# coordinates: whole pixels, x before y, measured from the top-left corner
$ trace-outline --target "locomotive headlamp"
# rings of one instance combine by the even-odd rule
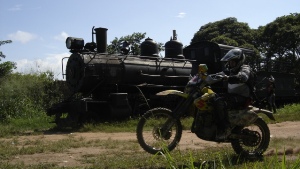
[[[75,49],[79,50],[83,48],[84,46],[84,40],[82,38],[68,37],[66,40],[66,47],[69,49],[73,49],[77,50]]]

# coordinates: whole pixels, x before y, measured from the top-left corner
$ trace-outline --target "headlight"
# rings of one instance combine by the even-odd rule
[[[66,47],[69,49],[75,49],[79,50],[83,48],[84,46],[84,40],[82,38],[68,37],[66,40]]]

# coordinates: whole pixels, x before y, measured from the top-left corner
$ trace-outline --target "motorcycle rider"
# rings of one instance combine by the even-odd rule
[[[223,80],[228,82],[227,93],[223,96],[218,98],[214,101],[217,117],[218,125],[218,129],[216,137],[217,140],[225,140],[230,133],[231,129],[230,130],[230,125],[228,117],[228,111],[233,110],[243,109],[245,104],[250,100],[251,92],[250,87],[245,83],[248,81],[250,74],[250,66],[244,64],[245,59],[245,55],[241,49],[232,49],[220,60],[223,62],[227,62],[225,65],[226,69],[218,74],[223,74]]]
[[[275,95],[275,78],[271,75],[268,79],[267,89],[268,99],[268,109],[271,111],[273,111],[273,113],[276,113]]]

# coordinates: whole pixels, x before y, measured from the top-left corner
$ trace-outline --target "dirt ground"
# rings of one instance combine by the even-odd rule
[[[82,147],[76,148],[69,149],[63,153],[38,153],[30,155],[19,155],[10,160],[10,163],[16,163],[23,162],[27,165],[31,164],[46,163],[55,163],[61,166],[80,166],[80,158],[85,155],[97,154],[104,149],[102,148],[100,150],[95,147]],[[123,133],[100,133],[102,132],[92,133],[87,132],[85,133],[78,133],[45,133],[41,135],[18,136],[18,141],[27,140],[40,140],[53,142],[68,138],[71,135],[76,138],[84,138],[85,141],[90,140],[131,140],[135,141],[136,137],[135,133],[121,132]],[[284,123],[270,124],[269,125],[271,136],[271,141],[275,138],[287,138],[300,139],[300,122],[282,122]],[[204,149],[208,147],[213,147],[230,146],[227,144],[220,144],[213,142],[209,142],[201,140],[189,131],[184,131],[179,146],[180,149]],[[300,143],[298,147],[292,147],[290,151],[296,155],[300,153]],[[275,151],[268,149],[265,154],[271,154]],[[15,138],[11,138],[12,140]]]

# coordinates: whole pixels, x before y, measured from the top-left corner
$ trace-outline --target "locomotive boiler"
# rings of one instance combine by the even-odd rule
[[[148,37],[140,46],[141,55],[117,54],[108,54],[106,50],[107,48],[107,28],[93,28],[91,37],[96,36],[96,42],[92,38],[92,42],[84,44],[84,40],[80,38],[70,37],[66,38],[66,45],[71,53],[70,57],[64,59],[68,58],[65,73],[63,69],[63,74],[66,78],[66,82],[73,95],[68,99],[52,106],[47,112],[49,116],[56,115],[56,123],[59,125],[71,123],[77,124],[88,116],[92,116],[98,118],[123,118],[139,114],[153,106],[162,103],[160,99],[155,97],[155,93],[164,89],[177,89],[182,90],[188,80],[191,73],[192,61],[184,59],[182,45],[176,38],[176,32],[173,32],[173,38],[165,44],[165,48],[166,54],[164,58],[159,57],[157,43]],[[163,99],[164,102],[168,102],[176,104],[174,101]],[[78,94],[80,97],[75,98]]]

